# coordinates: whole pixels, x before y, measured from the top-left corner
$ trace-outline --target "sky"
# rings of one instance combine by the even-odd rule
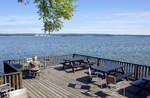
[[[150,9],[149,4],[150,6],[150,0],[78,0],[78,2],[74,4],[78,5],[77,9],[74,11],[74,15],[71,20],[67,21],[64,21],[64,27],[58,32],[53,32],[53,34],[64,33],[69,33],[96,34],[128,34],[135,35],[133,34],[144,35],[150,35]],[[17,0],[1,0],[0,5],[0,33],[43,33],[42,26],[42,22],[39,18],[35,4],[30,3],[29,5],[25,5],[17,2]]]

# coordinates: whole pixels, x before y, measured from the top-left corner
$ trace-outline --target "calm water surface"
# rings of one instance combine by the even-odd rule
[[[35,55],[40,56],[52,56],[59,55],[76,53],[94,56],[99,56],[99,57],[111,59],[125,61],[133,63],[143,64],[150,65],[150,36],[58,36],[42,37],[38,37],[12,36],[9,37],[5,36],[1,36],[0,39],[0,66],[1,64],[0,69],[2,69],[2,61],[4,60],[13,59],[17,59],[31,57]]]

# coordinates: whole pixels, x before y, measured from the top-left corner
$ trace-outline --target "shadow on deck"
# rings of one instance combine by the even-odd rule
[[[103,88],[101,88],[101,82],[91,83],[87,82],[87,78],[88,78],[86,73],[85,72],[89,71],[86,69],[76,69],[78,70],[74,73],[70,72],[72,71],[71,69],[67,69],[66,71],[63,70],[61,65],[57,65],[59,66],[48,67],[48,68],[41,71],[41,75],[38,78],[34,79],[24,79],[23,82],[23,86],[28,89],[30,96],[32,96],[34,98],[92,98],[90,97],[98,98],[102,97],[103,98],[117,98],[124,97],[135,98],[148,97],[150,94],[145,92],[144,94],[142,90],[142,92],[136,96],[134,93],[136,88],[135,88],[130,85],[131,81],[123,81],[116,85],[122,85],[123,88],[124,86],[126,90],[126,94],[127,95],[123,96],[123,90],[121,89],[112,89],[108,88],[104,85],[105,79],[103,82]]]

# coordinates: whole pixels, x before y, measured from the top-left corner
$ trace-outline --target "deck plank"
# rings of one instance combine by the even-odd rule
[[[87,74],[85,74],[85,71],[89,71],[87,69],[78,71],[74,73],[66,72],[62,70],[58,70],[60,66],[57,66],[53,67],[49,67],[46,69],[42,70],[40,75],[38,78],[34,79],[24,79],[23,82],[23,86],[28,89],[30,96],[34,98],[89,98],[94,97],[99,98],[104,96],[108,98],[113,98],[111,97],[119,98],[123,96],[121,94],[120,96],[117,92],[113,92],[107,88],[106,89],[102,89],[98,86],[99,84],[100,83],[90,84],[86,84],[80,81],[77,81],[77,79],[83,77],[87,76]],[[81,85],[82,87],[83,85],[90,86],[90,89],[81,89]],[[69,84],[74,84],[77,86],[73,87],[68,87]],[[105,94],[101,96],[96,93],[100,93],[99,92],[103,94]],[[70,71],[69,69],[68,71]]]
[[[37,83],[34,83],[34,84],[29,80],[27,80],[27,81],[29,85],[27,86],[30,86],[32,90],[32,92],[33,90],[38,97],[46,98],[46,96],[42,93],[41,89],[34,85]]]
[[[41,92],[41,93],[43,96],[48,98],[48,96],[52,96],[53,95],[49,93],[51,92],[46,92],[48,91],[44,89],[46,88],[42,85],[40,85],[40,82],[35,80],[33,81],[31,82],[33,83],[29,82],[33,85],[34,85],[35,89],[36,87],[36,92]]]
[[[24,81],[23,83],[24,87],[28,89],[29,95],[34,98],[35,97],[36,98],[40,98],[40,95],[39,94],[35,92],[34,88],[31,84],[29,85],[30,82]],[[31,93],[33,94],[30,94]]]
[[[76,94],[74,90],[72,94],[71,90],[68,88],[69,89],[65,88],[64,90],[63,85],[60,85],[63,87],[60,88],[59,84],[57,87],[56,85],[55,88],[56,90],[60,90],[61,93],[66,93],[66,95],[71,96],[77,95],[76,96],[77,97],[81,94],[77,93],[79,94]],[[55,82],[50,82],[51,81],[53,81],[49,79],[44,81],[49,84],[53,83],[51,84],[54,84],[55,83],[55,86],[56,84],[56,81],[52,80]],[[51,77],[51,79],[52,79],[52,78]]]
[[[34,91],[30,86],[26,85],[27,90],[28,88],[28,92],[29,96],[30,96],[34,98],[39,98],[41,96],[36,95],[38,94],[34,92]]]

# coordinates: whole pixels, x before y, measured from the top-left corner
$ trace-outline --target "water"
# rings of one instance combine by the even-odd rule
[[[93,56],[98,56],[104,58],[112,59],[117,60],[140,64],[150,65],[150,36],[93,36],[87,35],[89,36],[59,36],[41,37],[27,36],[29,37],[23,36],[1,36],[0,39],[0,65],[1,65],[0,69],[2,69],[2,62],[3,60],[14,59],[20,59],[35,56],[33,55],[42,56],[51,56],[76,53],[88,55]]]

